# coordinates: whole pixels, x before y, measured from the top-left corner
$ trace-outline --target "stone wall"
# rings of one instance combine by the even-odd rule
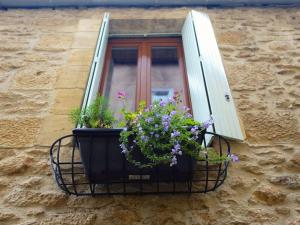
[[[122,9],[11,10],[0,12],[0,178],[0,224],[80,224],[170,224],[174,225],[187,224],[204,224],[251,225],[266,224],[293,225],[300,224],[300,137],[299,133],[300,101],[300,9],[256,9],[252,8],[222,9],[204,9],[211,17],[223,57],[229,81],[241,119],[244,124],[247,138],[243,143],[231,142],[233,151],[240,156],[240,163],[230,165],[228,178],[218,191],[206,194],[163,196],[142,196],[126,197],[122,196],[102,197],[81,197],[67,196],[58,189],[52,177],[49,162],[49,145],[60,136],[70,133],[73,126],[67,117],[69,109],[80,104],[103,12],[110,11],[113,19],[158,19],[183,18],[189,9],[185,8],[171,9]]]

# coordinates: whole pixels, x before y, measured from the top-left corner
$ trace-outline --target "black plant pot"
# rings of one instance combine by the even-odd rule
[[[141,169],[130,163],[126,160],[125,155],[121,153],[120,143],[119,141],[121,129],[91,128],[77,128],[72,131],[76,136],[79,143],[80,154],[85,171],[87,177],[91,183],[98,183],[123,182],[134,180],[155,181],[164,182],[175,181],[179,182],[184,181],[190,181],[192,178],[196,160],[187,155],[178,156],[178,162],[176,166],[171,167],[168,165],[161,165],[151,168],[145,168]],[[135,159],[143,162],[144,160],[140,153],[137,151],[134,155]],[[202,143],[205,130],[199,136],[199,142]]]

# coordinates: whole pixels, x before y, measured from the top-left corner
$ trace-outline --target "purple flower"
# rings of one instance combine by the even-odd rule
[[[169,127],[170,126],[164,126],[164,130],[165,132],[168,131]]]
[[[180,132],[175,130],[174,130],[172,134],[171,132],[171,138],[176,137],[180,135]]]
[[[183,110],[185,111],[189,111],[191,109],[186,106],[183,106]]]
[[[177,164],[177,160],[176,156],[173,156],[170,164],[171,167]]]
[[[182,155],[182,151],[180,151],[181,147],[179,143],[177,142],[174,146],[174,147],[171,151],[171,153],[173,156],[178,155]]]
[[[155,134],[155,137],[158,138],[159,138],[159,134]]]
[[[163,115],[162,118],[162,122],[169,122],[171,119],[172,118],[168,115]]]
[[[141,136],[142,141],[147,142],[148,142],[149,138],[146,136]]]
[[[161,107],[164,107],[166,104],[162,99],[159,104]]]
[[[158,124],[155,124],[154,127],[157,128],[158,128]]]
[[[162,118],[162,123],[164,127],[164,131],[168,131],[170,123],[169,125],[170,122],[170,119],[171,117],[167,115],[164,115]]]
[[[212,116],[210,116],[210,119],[204,122],[203,125],[206,129],[211,126],[214,122]]]
[[[144,120],[148,123],[151,123],[153,120],[154,119],[150,117]]]
[[[191,133],[196,136],[193,138],[196,139],[199,137],[197,136],[199,132],[198,130],[198,126],[195,126],[191,128]]]
[[[175,150],[179,150],[181,147],[179,143],[178,143],[174,146]]]
[[[174,98],[169,98],[168,101],[168,103],[176,105],[174,104],[176,104],[176,100],[175,102]]]
[[[125,154],[129,151],[128,150],[124,144],[122,144],[124,143],[120,144],[121,149],[122,149],[121,153]]]
[[[196,131],[196,129],[195,128],[191,128],[191,133],[195,133]]]
[[[238,162],[239,160],[238,156],[233,154],[231,154],[230,157],[233,162]]]
[[[164,127],[169,126],[169,122],[163,122],[163,126],[166,126]]]
[[[173,110],[170,114],[170,116],[174,116],[176,113],[175,109],[174,112]]]
[[[186,117],[191,118],[192,118],[192,115],[190,113],[186,113]]]

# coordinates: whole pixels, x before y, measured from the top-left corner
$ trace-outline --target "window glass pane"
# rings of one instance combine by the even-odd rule
[[[151,90],[152,102],[158,100],[163,99],[163,100],[173,96],[175,92],[179,92],[183,101],[182,105],[183,104],[187,104],[185,102],[184,89],[184,82],[182,72],[180,69],[178,61],[177,48],[175,47],[152,47],[151,52],[151,56],[152,56],[151,60],[152,64],[151,69]]]
[[[128,104],[127,109],[133,110],[135,109],[136,89],[137,65],[137,58],[138,52],[136,48],[127,48],[124,47],[120,48],[112,48],[112,54],[109,67],[109,70],[104,90],[104,95],[108,98],[111,109],[116,113],[120,111],[123,106],[122,101],[116,98],[119,91],[123,91],[127,94]]]

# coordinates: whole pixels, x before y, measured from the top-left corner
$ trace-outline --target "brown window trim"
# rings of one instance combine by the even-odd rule
[[[104,67],[101,78],[99,89],[99,93],[103,94],[104,89],[107,79],[111,57],[112,49],[114,47],[136,47],[138,51],[137,71],[136,90],[136,97],[135,101],[137,106],[141,100],[145,100],[147,105],[149,105],[151,101],[151,72],[150,74],[151,66],[151,48],[154,46],[158,47],[173,46],[177,48],[178,52],[178,59],[179,67],[183,76],[184,88],[184,94],[186,105],[191,108],[191,103],[189,91],[185,66],[185,63],[181,38],[131,38],[129,39],[110,39],[107,48],[105,58]]]

